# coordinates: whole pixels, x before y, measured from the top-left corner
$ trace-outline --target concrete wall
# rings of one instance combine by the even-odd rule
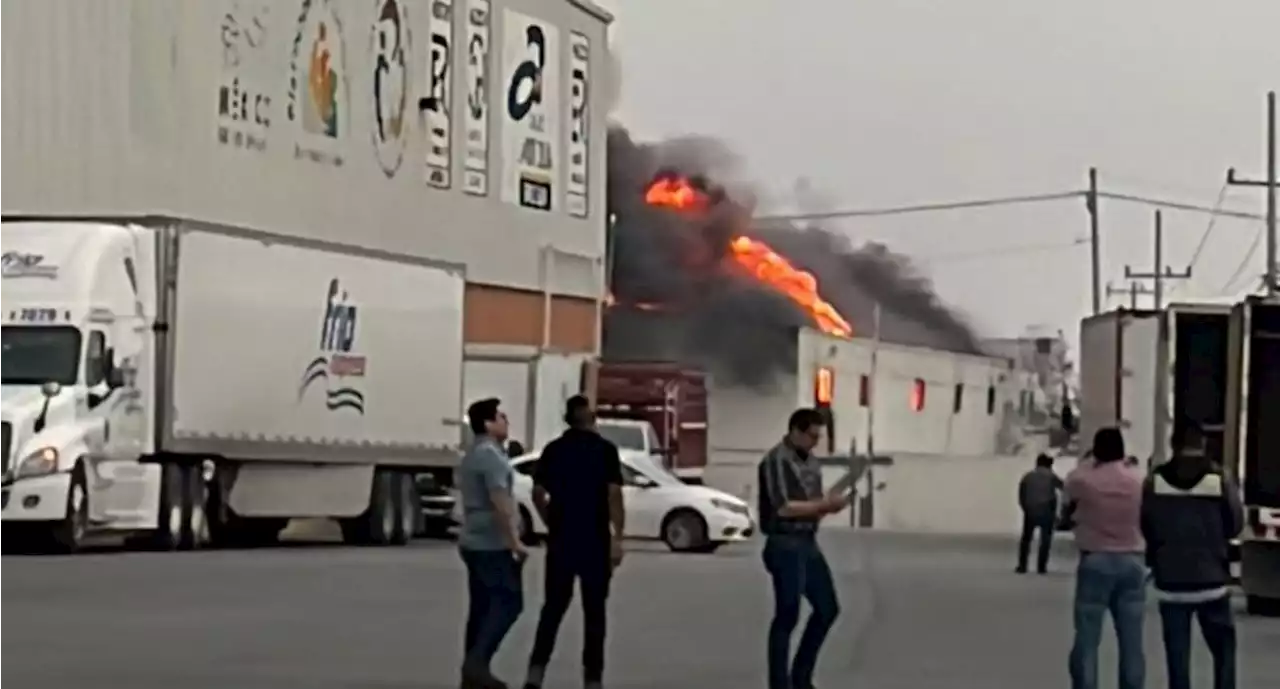
[[[1032,457],[943,455],[900,453],[892,456],[892,464],[872,466],[870,481],[876,488],[870,509],[872,530],[928,534],[969,535],[1015,534],[1022,524],[1016,498],[1018,480],[1033,464]],[[704,479],[707,484],[753,502],[757,499],[756,466],[745,464],[708,466]],[[824,528],[849,528],[863,516],[847,511],[824,520]],[[831,486],[844,472],[841,467],[827,467],[826,483]],[[860,483],[859,494],[866,496],[868,483]],[[1070,468],[1065,466],[1056,468],[1062,474]],[[860,502],[857,509],[866,509],[867,502]]]

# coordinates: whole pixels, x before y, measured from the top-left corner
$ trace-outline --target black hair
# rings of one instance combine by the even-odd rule
[[[486,424],[497,420],[499,407],[501,402],[498,398],[485,398],[472,403],[467,410],[468,423],[473,433],[478,436],[487,433]]]
[[[1122,433],[1118,428],[1109,427],[1100,429],[1095,433],[1092,452],[1095,460],[1100,463],[1123,460],[1126,456],[1126,449]]]
[[[793,412],[788,419],[788,431],[808,431],[815,427],[824,427],[826,424],[824,417],[818,410],[811,408],[800,408]]]
[[[1045,467],[1047,468],[1052,466],[1054,462],[1054,458],[1046,453],[1040,453],[1036,459],[1036,465],[1040,467]]]
[[[582,415],[583,411],[589,411],[591,407],[589,399],[583,395],[574,395],[566,400],[565,409],[563,419],[566,424],[572,426],[576,426],[583,422]]]

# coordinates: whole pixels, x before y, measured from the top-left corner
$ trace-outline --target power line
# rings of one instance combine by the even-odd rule
[[[1224,182],[1220,190],[1212,213],[1205,229],[1201,236],[1199,241],[1188,262],[1188,267],[1193,268],[1207,245],[1207,241],[1215,228],[1218,217],[1230,187],[1229,182]]]
[[[1250,220],[1265,220],[1264,215],[1246,212],[1212,208],[1195,204],[1171,201],[1128,194],[1098,191],[1098,197],[1113,200],[1130,202],[1170,209],[1201,213]]]
[[[1255,233],[1249,247],[1240,263],[1230,277],[1223,285],[1220,291],[1221,294],[1232,294],[1236,291],[1235,286],[1239,278],[1244,275],[1260,244],[1263,234],[1263,227],[1260,226]]]
[[[1085,192],[1079,191],[981,199],[952,202],[866,209],[854,209],[825,212],[761,216],[754,218],[758,222],[781,221],[812,220],[863,217],[878,217],[917,213],[1037,203],[1063,200],[1082,197]]]
[[[962,252],[929,256],[919,256],[917,260],[933,264],[961,262],[971,260],[976,260],[1002,258],[1010,256],[1059,251],[1089,245],[1089,237],[1079,237],[1069,242],[1063,242],[1015,245],[1002,248],[980,251]]]

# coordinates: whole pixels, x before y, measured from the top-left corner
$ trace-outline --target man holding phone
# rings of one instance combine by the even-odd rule
[[[811,452],[823,435],[824,419],[818,410],[804,408],[791,413],[785,438],[764,456],[758,467],[760,531],[767,536],[763,554],[765,567],[771,576],[776,612],[769,628],[767,651],[769,689],[813,689],[812,679],[820,649],[840,611],[831,570],[816,539],[819,521],[825,516],[843,510],[848,504],[847,486],[841,485],[830,494],[823,491],[821,465]],[[801,599],[807,599],[812,609],[793,659],[790,651],[792,635],[799,622]]]

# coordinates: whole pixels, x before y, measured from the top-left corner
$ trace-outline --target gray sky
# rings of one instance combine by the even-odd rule
[[[1264,172],[1264,92],[1280,88],[1280,0],[902,0],[870,2],[835,0],[599,0],[617,15],[612,44],[622,66],[621,96],[614,116],[643,138],[699,133],[725,139],[746,158],[751,177],[768,189],[783,193],[804,176],[838,208],[862,208],[1084,188],[1087,167],[1099,166],[1103,189],[1215,205],[1228,166],[1255,178]],[[1089,306],[1087,245],[1061,247],[1088,234],[1083,201],[1067,201],[1041,205],[845,221],[837,227],[858,239],[877,239],[915,258],[946,300],[967,314],[984,334],[1017,334],[1034,322],[1073,332]],[[1125,263],[1150,270],[1152,208],[1109,201],[1103,205],[1103,276],[1119,285]],[[1218,295],[1245,255],[1260,223],[1219,219],[1195,268],[1196,279],[1172,292],[1171,299]],[[1185,266],[1208,223],[1207,215],[1166,212],[1166,256],[1175,267]],[[1262,213],[1263,190],[1233,188],[1223,207]],[[1260,276],[1264,260],[1260,245],[1247,272]],[[774,210],[787,211],[785,193],[777,195]],[[1011,253],[1016,248],[1049,244],[1058,247]]]

